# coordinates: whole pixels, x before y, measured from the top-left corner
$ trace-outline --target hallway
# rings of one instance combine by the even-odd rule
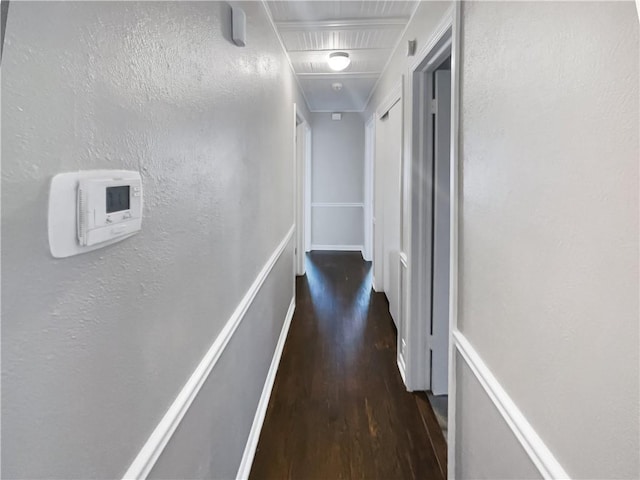
[[[406,391],[396,365],[396,334],[384,295],[371,291],[371,264],[363,261],[359,252],[312,252],[307,257],[307,276],[297,278],[296,308],[276,378],[251,472],[251,478],[446,478],[442,469],[446,469],[446,445],[428,404],[421,396]]]
[[[39,2],[0,0],[1,141],[0,479],[236,480],[265,479],[640,479],[640,1],[503,1],[336,0]]]

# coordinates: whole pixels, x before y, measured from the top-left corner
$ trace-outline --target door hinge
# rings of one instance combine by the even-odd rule
[[[429,109],[430,109],[429,113],[434,114],[436,113],[437,109],[437,99],[431,99],[430,103],[429,104]]]

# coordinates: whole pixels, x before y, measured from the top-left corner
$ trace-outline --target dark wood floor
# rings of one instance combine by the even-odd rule
[[[307,276],[297,278],[296,308],[277,374],[250,475],[251,479],[312,479],[371,478],[390,479],[401,478],[446,479],[446,446],[431,407],[423,394],[407,393],[396,366],[396,334],[384,294],[372,293],[370,263],[363,261],[359,253],[314,252],[307,257]]]

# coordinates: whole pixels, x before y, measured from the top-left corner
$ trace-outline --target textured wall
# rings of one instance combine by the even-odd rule
[[[207,380],[150,474],[150,479],[235,479],[266,377],[292,295],[292,284],[285,280],[290,277],[293,267],[293,240],[291,240],[246,314],[245,318],[230,341],[223,355]],[[246,354],[253,351],[253,355]]]
[[[229,41],[230,10],[227,4],[215,2],[42,2],[11,2],[2,67],[2,477],[115,478],[123,473],[181,388],[293,221],[292,192],[292,107],[294,86],[290,70],[260,2],[241,3],[247,14],[247,48],[238,48]],[[127,168],[141,171],[145,190],[143,231],[130,239],[95,252],[60,260],[52,259],[48,251],[46,217],[49,180],[55,173],[92,168]],[[241,377],[248,386],[246,399],[225,410],[227,430],[238,429],[236,436],[246,434],[290,297],[270,288],[263,315],[248,316],[247,322],[267,322],[254,337],[247,325],[238,330],[243,352],[237,352],[220,378],[233,378],[235,363],[242,363]],[[242,455],[240,438],[226,444],[214,436],[210,438],[224,446],[215,455],[229,458],[220,471],[231,473]],[[292,268],[277,267],[277,283],[292,286]],[[214,459],[201,459],[215,470]],[[214,390],[225,392],[224,380]],[[214,434],[226,434],[211,424]]]
[[[572,478],[637,478],[640,473],[638,336],[638,244],[639,72],[638,19],[633,2],[501,3],[465,2],[462,27],[461,132],[462,172],[459,327]],[[487,462],[503,460],[497,445],[493,457],[487,455]],[[459,393],[464,397],[475,393],[463,385]],[[470,472],[472,478],[489,478],[480,471]],[[478,442],[468,449],[486,449]]]
[[[456,360],[456,369],[457,391],[464,393],[456,397],[456,415],[455,426],[456,430],[455,471],[457,479],[524,480],[541,479],[541,475],[521,445],[515,439],[513,433],[483,389],[481,385],[460,354],[458,354]]]
[[[364,203],[364,124],[361,116],[357,113],[343,113],[340,121],[331,120],[331,113],[313,113],[310,120],[312,127],[312,146],[311,187],[312,203]],[[362,207],[345,206],[319,207],[312,207],[312,227],[311,231],[312,245],[364,245],[364,211]]]

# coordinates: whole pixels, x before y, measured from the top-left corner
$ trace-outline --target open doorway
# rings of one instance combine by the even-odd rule
[[[295,115],[294,146],[295,186],[295,223],[296,227],[295,242],[295,256],[294,263],[296,275],[301,276],[306,274],[306,254],[310,249],[310,206],[311,202],[310,195],[310,174],[311,152],[311,129],[308,122],[294,105]]]
[[[431,357],[431,393],[429,397],[438,421],[446,436],[447,427],[449,318],[450,242],[450,150],[451,124],[451,62],[449,56],[432,72],[432,106],[430,115],[432,115],[433,141],[431,146],[434,163],[432,202],[433,206],[432,224],[433,226],[432,273],[432,308],[430,324],[430,338],[429,353]]]
[[[452,88],[451,61],[452,28],[448,27],[422,54],[412,70],[414,108],[413,117],[413,171],[420,173],[414,176],[412,204],[412,252],[415,252],[411,290],[413,312],[412,321],[416,351],[414,367],[421,379],[418,384],[425,390],[446,439],[448,430],[449,352],[450,336],[449,316],[450,302],[451,186]]]

